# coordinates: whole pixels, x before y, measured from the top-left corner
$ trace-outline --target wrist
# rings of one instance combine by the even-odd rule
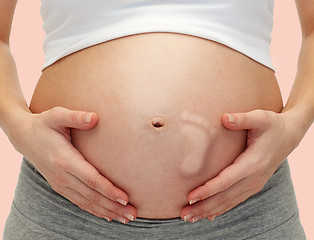
[[[314,120],[314,105],[313,98],[311,97],[305,97],[305,95],[303,99],[302,97],[302,101],[295,101],[296,98],[289,98],[285,106],[281,112],[285,115],[287,115],[292,118],[296,125],[297,125],[306,132],[312,124]]]
[[[3,111],[1,113],[0,126],[5,133],[9,138],[14,133],[21,130],[18,130],[23,127],[23,126],[27,121],[32,114],[28,107],[27,109],[24,108],[20,108],[14,107],[16,108],[11,108],[11,110]]]
[[[313,122],[313,116],[314,112],[309,110],[310,109],[305,106],[303,106],[299,105],[301,106],[290,108],[284,108],[281,112],[282,116],[284,116],[286,120],[288,126],[292,129],[295,134],[295,136],[301,140],[304,136],[312,124]]]

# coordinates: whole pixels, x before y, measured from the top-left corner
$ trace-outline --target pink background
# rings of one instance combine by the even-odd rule
[[[40,13],[40,1],[18,1],[12,28],[11,39],[11,49],[17,65],[19,77],[27,103],[29,103],[35,86],[41,74],[40,70],[44,60],[42,46],[44,35]],[[273,38],[271,47],[273,63],[276,69],[276,73],[285,103],[289,94],[296,73],[297,59],[301,41],[300,29],[294,1],[290,0],[276,0],[275,5]],[[314,196],[311,189],[314,181],[314,176],[313,171],[314,167],[313,156],[314,128],[312,127],[307,133],[298,148],[293,151],[288,158],[290,163],[291,171],[300,211],[300,217],[306,233],[309,240],[314,239],[314,229],[311,224],[313,218],[314,208],[313,204],[314,200]],[[16,152],[3,132],[0,130],[0,154],[2,166],[0,169],[0,187],[1,191],[0,218],[0,230],[1,238],[6,218],[9,213],[11,202],[13,198],[18,176],[22,156]]]

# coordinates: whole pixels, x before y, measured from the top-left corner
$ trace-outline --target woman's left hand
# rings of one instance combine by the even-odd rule
[[[223,114],[222,119],[222,123],[227,129],[234,130],[247,130],[247,147],[235,160],[232,164],[219,173],[219,175],[189,193],[188,198],[189,206],[184,207],[181,212],[181,218],[193,222],[203,218],[207,218],[211,220],[220,215],[233,208],[254,194],[262,190],[268,180],[287,156],[296,148],[303,137],[305,133],[300,127],[296,126],[295,121],[296,114],[289,111],[282,113],[278,113],[271,111],[259,109],[244,113]]]

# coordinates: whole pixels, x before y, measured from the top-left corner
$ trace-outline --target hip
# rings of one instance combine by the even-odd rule
[[[274,239],[306,239],[299,217],[298,208],[291,179],[289,165],[287,159],[282,163],[260,192],[252,196],[234,208],[216,218],[213,222],[204,218],[194,223],[186,222],[179,218],[163,219],[152,219],[138,218],[126,225],[114,220],[110,222],[85,212],[55,192],[41,175],[24,158],[22,164],[12,208],[6,223],[4,234],[4,240],[25,239],[141,239],[193,239],[208,240],[212,239],[219,240],[263,239],[267,240]]]

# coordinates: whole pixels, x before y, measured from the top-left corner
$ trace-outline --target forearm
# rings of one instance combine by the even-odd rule
[[[297,74],[287,102],[282,112],[293,112],[298,116],[295,118],[296,124],[305,131],[310,127],[313,122],[314,118],[314,31],[313,33],[303,38],[300,52],[298,62]]]
[[[31,112],[28,107],[23,95],[18,78],[18,76],[15,62],[11,53],[9,46],[5,42],[0,41],[0,126],[6,133],[10,124],[18,118],[19,114],[23,112],[27,113]]]

